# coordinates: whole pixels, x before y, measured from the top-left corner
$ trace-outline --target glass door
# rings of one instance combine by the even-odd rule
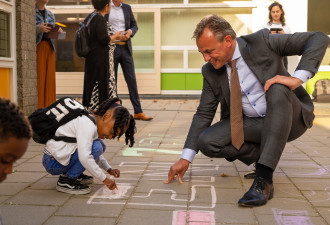
[[[160,25],[160,8],[133,8],[133,12],[138,26],[138,31],[132,39],[133,56],[139,94],[160,94]],[[128,91],[126,83],[120,67],[119,66],[118,83],[118,94],[128,94]]]

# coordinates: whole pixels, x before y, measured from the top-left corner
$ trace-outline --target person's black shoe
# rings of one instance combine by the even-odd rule
[[[273,184],[268,183],[264,178],[260,177],[258,177],[257,176],[248,192],[246,192],[242,198],[237,203],[241,206],[253,207],[254,206],[260,206],[266,204],[268,200],[272,199],[274,190]]]
[[[93,177],[91,176],[86,175],[82,173],[77,179],[81,184],[86,184],[84,185],[92,184],[93,182]]]
[[[255,179],[256,177],[256,170],[255,169],[251,171],[244,175],[244,178],[247,179]]]
[[[79,195],[83,194],[87,194],[91,192],[91,188],[87,185],[81,184],[78,180],[69,178],[64,175],[60,175],[59,179],[56,186],[57,191],[72,194]]]

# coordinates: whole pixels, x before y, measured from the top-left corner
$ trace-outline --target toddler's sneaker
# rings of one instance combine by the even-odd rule
[[[85,185],[92,184],[93,182],[93,177],[91,176],[86,175],[82,173],[77,179],[81,184],[87,184]]]
[[[82,184],[77,180],[68,178],[64,175],[60,175],[58,182],[56,187],[57,191],[66,193],[78,195],[87,194],[91,192],[91,188],[88,185]]]

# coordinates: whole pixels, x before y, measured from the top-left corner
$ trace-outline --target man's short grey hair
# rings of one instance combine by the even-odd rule
[[[213,14],[214,15],[209,15],[203,18],[197,25],[193,34],[193,38],[197,40],[201,37],[203,33],[205,28],[207,28],[213,32],[218,41],[222,42],[223,41],[225,36],[229,35],[233,38],[231,39],[236,39],[236,34],[229,23],[223,18],[217,15]]]

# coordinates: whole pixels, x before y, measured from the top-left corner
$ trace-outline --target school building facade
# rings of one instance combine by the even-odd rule
[[[274,1],[264,0],[245,0],[241,1],[231,0],[224,1],[216,0],[124,0],[132,7],[139,29],[132,41],[139,94],[158,95],[179,95],[200,94],[202,85],[201,67],[204,63],[203,59],[191,37],[196,25],[203,16],[210,14],[217,14],[222,16],[231,23],[238,36],[251,33],[259,29],[267,22],[268,14],[268,6]],[[35,20],[34,1],[28,0],[0,0],[0,96],[4,96],[17,101],[27,114],[36,108],[36,87]],[[77,56],[74,51],[74,43],[75,31],[79,28],[79,24],[93,9],[89,0],[50,0],[46,8],[54,13],[57,21],[65,25],[66,38],[56,41],[56,86],[58,95],[69,95],[80,96],[82,92],[84,67],[84,59]],[[326,17],[326,10],[330,8],[330,0],[279,0],[283,5],[286,15],[286,20],[293,32],[298,32],[319,30],[330,35],[330,17]],[[330,74],[330,47],[321,65],[320,73]],[[118,74],[118,94],[127,94],[128,90],[122,74]],[[290,57],[289,62],[289,71],[293,72],[300,57]]]

